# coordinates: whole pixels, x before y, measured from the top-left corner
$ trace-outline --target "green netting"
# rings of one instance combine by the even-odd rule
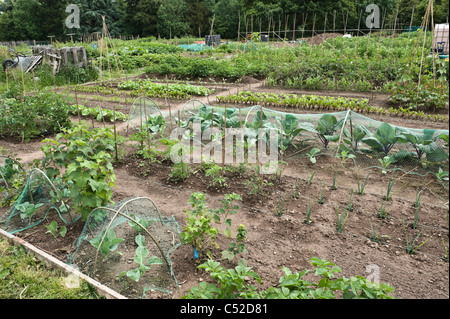
[[[397,126],[375,120],[352,111],[345,111],[332,113],[310,114],[291,113],[272,110],[258,105],[243,108],[212,106],[197,100],[190,100],[177,112],[160,112],[166,121],[172,120],[172,129],[176,127],[193,128],[192,124],[196,120],[201,122],[202,130],[208,127],[219,127],[222,131],[226,123],[226,128],[254,129],[258,127],[276,129],[281,137],[278,142],[284,156],[307,157],[312,148],[316,148],[321,151],[316,155],[328,155],[336,157],[342,157],[344,151],[355,156],[353,160],[355,165],[363,169],[376,168],[386,170],[400,170],[414,174],[425,175],[438,172],[440,168],[448,171],[448,156],[449,152],[448,137],[449,131],[425,128],[420,129]],[[407,135],[409,139],[395,138],[395,143],[386,143],[386,148],[375,149],[373,139],[379,140],[391,138],[392,133],[394,136]],[[390,164],[383,168],[381,161],[388,155]],[[319,135],[319,125],[327,132]],[[384,136],[376,133],[380,129]],[[167,129],[170,125],[166,125],[166,134],[168,135]]]
[[[62,195],[66,186],[58,180],[51,181],[44,172],[38,169],[33,169],[29,171],[27,181],[19,197],[8,211],[0,219],[3,224],[2,228],[13,234],[35,226],[44,221],[51,212],[55,213],[63,223],[70,224],[78,220],[81,216],[73,212],[70,208],[68,204],[64,202]]]
[[[211,47],[207,45],[203,44],[188,44],[190,45],[184,44],[178,45],[187,51],[198,52],[206,50],[211,49]]]
[[[0,201],[8,202],[9,200],[13,200],[13,197],[16,196],[16,193],[14,185],[21,174],[26,174],[21,164],[16,160],[10,157],[6,156],[0,155]]]
[[[135,130],[139,130],[146,123],[146,119],[150,117],[161,115],[161,112],[157,104],[152,100],[145,97],[137,97],[134,102],[130,109],[127,124],[127,129]]]
[[[149,290],[155,290],[165,293],[171,293],[177,288],[178,284],[172,269],[170,254],[180,245],[179,226],[173,217],[167,218],[162,216],[159,210],[149,197],[132,197],[124,200],[110,207],[101,207],[92,211],[76,244],[76,250],[68,259],[70,263],[78,267],[80,271],[98,280],[118,292],[130,298],[144,298]]]

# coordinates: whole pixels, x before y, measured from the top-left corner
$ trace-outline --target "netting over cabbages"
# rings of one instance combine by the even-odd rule
[[[144,97],[137,97],[130,109],[127,125],[127,129],[136,131],[141,129],[141,127],[146,126],[151,126],[152,124],[149,118],[156,118],[162,114],[157,104],[152,100],[148,98]]]
[[[71,224],[79,219],[80,215],[74,212],[64,200],[64,195],[67,191],[65,185],[58,179],[51,181],[44,172],[38,169],[33,169],[28,172],[27,181],[20,195],[10,209],[4,215],[1,219],[2,224],[2,228],[13,234],[38,225],[46,219],[50,213],[58,216],[60,220],[67,224]]]
[[[327,155],[344,159],[349,158],[358,166],[362,168],[379,168],[385,170],[399,170],[421,175],[432,173],[436,174],[442,169],[448,171],[449,146],[448,142],[449,130],[417,129],[397,126],[375,120],[352,111],[316,114],[302,114],[277,111],[262,107],[258,105],[243,108],[214,106],[208,105],[194,99],[186,103],[177,115],[178,127],[190,130],[195,133],[194,123],[198,124],[196,129],[201,131],[201,141],[207,141],[211,138],[208,129],[217,128],[223,133],[219,139],[226,140],[227,135],[231,134],[230,129],[226,134],[223,128],[241,130],[242,143],[246,147],[259,144],[256,137],[258,130],[266,132],[263,138],[268,145],[275,143],[279,153],[279,160],[294,156],[307,158],[313,156]],[[276,138],[270,138],[268,131],[276,131]],[[167,113],[162,113],[163,117],[167,120]],[[236,144],[232,150],[236,153]],[[190,134],[184,134],[184,138]]]
[[[69,263],[77,266],[80,271],[94,278],[103,284],[130,298],[144,298],[149,290],[155,290],[166,293],[171,293],[177,288],[178,284],[172,269],[170,254],[180,245],[179,226],[173,217],[167,218],[161,215],[160,211],[149,197],[134,197],[122,201],[111,207],[102,207],[92,210],[76,245],[76,250],[68,259]]]

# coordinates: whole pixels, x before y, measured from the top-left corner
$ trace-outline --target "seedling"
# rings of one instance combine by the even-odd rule
[[[163,261],[159,258],[155,256],[152,256],[145,261],[149,254],[148,250],[145,246],[145,237],[140,234],[136,236],[135,241],[138,244],[133,261],[138,264],[139,268],[132,269],[126,272],[124,271],[119,275],[119,279],[124,275],[125,275],[136,282],[138,282],[145,271],[150,269],[151,265],[163,264]]]
[[[20,217],[23,221],[24,220],[27,218],[31,218],[38,208],[44,205],[44,204],[41,203],[37,204],[33,204],[28,202],[24,202],[16,206],[16,207],[21,213],[20,212]]]
[[[224,176],[224,174],[227,169],[224,167],[220,166],[216,164],[213,164],[212,166],[208,168],[205,172],[205,176],[210,177],[212,178],[208,186],[208,188],[219,189],[223,188],[227,186],[226,182],[228,178]]]
[[[299,191],[301,182],[300,178],[296,184],[294,184],[294,188],[293,197],[295,199],[297,199],[299,194],[298,195]]]
[[[360,180],[358,175],[358,195],[362,195],[364,194],[368,179],[368,178],[370,174],[371,173],[368,173],[363,183],[360,184]]]
[[[379,214],[379,216],[381,219],[385,219],[389,213],[390,208],[386,208],[384,205],[384,201],[382,199],[381,204],[381,206]]]
[[[181,182],[186,180],[190,175],[193,172],[189,165],[183,162],[179,162],[174,164],[170,174],[169,173],[168,179],[169,181],[176,182]]]
[[[324,185],[318,193],[318,204],[323,204],[323,192],[325,188],[325,187]]]
[[[314,148],[308,153],[305,154],[309,157],[309,158],[311,162],[311,163],[315,164],[317,160],[316,159],[316,154],[320,152],[320,149],[316,148]]]
[[[379,231],[381,224],[381,220],[378,224],[378,227],[376,229],[374,228],[369,216],[367,215],[365,209],[364,212],[368,218],[371,230],[371,241],[376,242],[378,242],[380,240],[381,236],[379,235]]]
[[[244,253],[247,251],[244,242],[247,238],[246,236],[247,232],[244,225],[239,225],[237,229],[236,239],[236,243],[232,242],[229,243],[229,248],[226,250],[222,251],[222,258],[231,261],[235,258],[234,257],[240,253]]]
[[[440,166],[437,174],[436,172],[435,175],[439,181],[448,181],[449,179],[449,172],[442,170],[442,169]]]
[[[307,183],[309,184],[307,185],[311,185],[313,178],[316,172],[317,171],[313,171],[313,172],[310,177]]]
[[[416,192],[416,198],[414,206],[416,208],[420,207],[421,203],[421,195],[423,190],[419,190],[421,191]]]
[[[420,212],[420,205],[417,207],[416,208],[414,222],[412,226],[413,229],[416,229],[417,228],[417,224]]]
[[[52,221],[50,224],[45,226],[48,230],[46,233],[50,233],[56,238],[57,238],[59,234],[61,237],[65,237],[67,230],[66,226],[62,226],[58,232],[58,225],[57,221]]]
[[[101,252],[105,259],[107,259],[110,253],[115,251],[118,247],[118,245],[125,239],[120,238],[116,238],[116,235],[113,229],[109,229],[105,235],[105,230],[96,237],[91,240],[90,241],[91,244]],[[121,255],[121,252],[116,252],[120,255]]]
[[[382,159],[378,159],[382,166],[382,173],[385,174],[387,173],[387,167],[393,162],[393,158],[390,156],[386,156]]]
[[[349,192],[349,196],[347,208],[348,212],[354,211],[353,210],[353,188],[351,188],[351,190]]]
[[[342,166],[344,164],[346,160],[355,158],[356,156],[352,154],[345,150],[342,150],[341,153],[341,162]]]
[[[336,172],[333,176],[333,183],[331,188],[332,190],[336,190],[337,188],[337,177],[338,173]]]
[[[389,201],[392,196],[392,189],[394,185],[395,181],[395,178],[392,178],[388,183],[387,191],[385,199],[385,201]]]
[[[307,209],[306,220],[303,222],[308,225],[313,223],[310,221],[311,209],[311,203],[309,202],[307,206]]]
[[[277,216],[281,217],[283,213],[285,205],[285,197],[281,198],[281,195],[279,195],[277,204],[276,211]]]
[[[137,218],[134,214],[130,214],[130,217],[136,221],[136,222],[129,220],[129,224],[136,232],[140,233],[144,231],[144,230],[141,226],[137,225],[139,224],[146,228],[155,220],[149,220],[141,219]]]
[[[403,226],[405,230],[406,244],[406,249],[407,253],[411,255],[412,254],[423,245],[428,241],[428,239],[416,246],[415,245],[416,241],[419,237],[423,231],[420,231],[418,235],[411,241],[409,240],[405,225],[404,226],[404,222],[403,221]]]
[[[340,215],[338,205],[336,205],[336,210],[337,226],[337,230],[338,232],[342,232],[346,221],[348,217],[349,213],[350,212],[346,211]]]

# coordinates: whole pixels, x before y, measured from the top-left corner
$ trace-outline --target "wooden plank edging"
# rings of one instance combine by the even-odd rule
[[[78,278],[87,282],[93,285],[97,289],[98,293],[108,299],[127,299],[126,297],[120,294],[79,271],[71,266],[50,255],[43,251],[20,238],[13,235],[7,232],[0,228],[0,236],[5,238],[11,243],[18,247],[22,246],[28,251],[33,253],[37,258],[48,266],[54,268],[61,270],[68,274],[72,274]]]

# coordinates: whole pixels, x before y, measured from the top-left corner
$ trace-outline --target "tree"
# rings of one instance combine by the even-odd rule
[[[134,26],[134,34],[139,34],[143,36],[157,35],[157,13],[159,8],[163,2],[162,0],[141,0],[133,7],[129,7],[128,14],[132,14],[131,21],[133,22]]]
[[[73,3],[79,6],[80,12],[80,28],[77,33],[86,34],[96,32],[102,32],[103,24],[102,16],[105,16],[105,21],[109,31],[112,36],[118,35],[121,33],[120,24],[121,13],[118,8],[117,3],[110,0],[72,0]]]
[[[189,25],[186,21],[186,17],[188,10],[185,0],[166,0],[159,8],[157,12],[157,30],[159,35],[165,38],[186,36],[189,32]]]
[[[214,33],[221,35],[221,38],[228,39],[237,39],[237,34],[239,19],[240,9],[239,0],[220,0],[213,6],[213,14],[215,15],[214,28]]]
[[[195,35],[199,34],[199,38],[206,33],[210,34],[209,33],[210,28],[208,21],[212,14],[211,13],[214,5],[214,1],[208,0],[186,0],[188,11],[185,17],[190,27],[190,34]],[[225,10],[229,10],[229,8],[225,8]]]
[[[42,35],[41,37],[45,39],[48,36],[55,36],[56,39],[63,39],[66,32],[65,24],[66,14],[65,9],[68,4],[68,0],[38,0],[41,4],[40,9],[37,15],[39,16],[39,28]]]
[[[10,12],[9,10],[1,16],[6,15],[5,19],[8,29],[2,32],[6,32],[6,38],[10,40],[23,40],[42,39],[42,34],[39,28],[40,22],[39,16],[34,13],[41,11],[40,10],[41,3],[37,0],[15,0],[11,2]]]

